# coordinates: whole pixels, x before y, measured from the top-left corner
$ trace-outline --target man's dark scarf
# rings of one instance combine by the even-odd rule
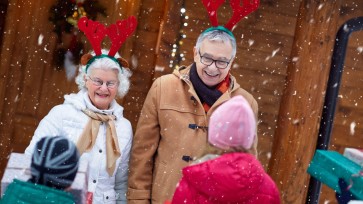
[[[230,78],[228,73],[227,77],[222,81],[222,82],[215,86],[211,87],[205,85],[198,75],[195,62],[191,67],[190,74],[190,80],[200,100],[203,105],[206,112],[207,112],[212,105],[218,100],[226,90],[226,89],[221,87],[229,87]],[[223,86],[223,85],[227,85],[228,86]]]

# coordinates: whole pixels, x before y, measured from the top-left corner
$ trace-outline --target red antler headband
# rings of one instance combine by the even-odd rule
[[[85,34],[87,38],[90,42],[93,49],[96,55],[87,61],[86,65],[86,73],[88,68],[96,59],[106,57],[111,59],[121,66],[128,64],[121,58],[118,59],[114,58],[115,55],[122,45],[126,40],[135,30],[137,25],[137,21],[134,16],[130,16],[128,19],[122,20],[117,21],[116,24],[112,24],[107,28],[102,24],[96,21],[89,20],[87,17],[82,17],[78,22],[78,26],[81,31]],[[101,48],[101,44],[103,40],[106,35],[108,35],[111,41],[111,47],[107,55],[102,54]]]
[[[217,11],[220,6],[226,1],[224,0],[202,0],[203,4],[206,8],[207,9],[210,20],[213,27],[210,28],[204,31],[203,33],[213,30],[221,30],[228,33],[230,36],[234,37],[231,31],[234,25],[236,25],[241,19],[254,11],[258,8],[259,4],[259,0],[242,0],[242,6],[241,7],[240,2],[241,0],[230,0],[230,4],[232,8],[233,12],[233,14],[231,18],[228,22],[228,23],[223,26],[219,26],[218,24],[217,15]]]

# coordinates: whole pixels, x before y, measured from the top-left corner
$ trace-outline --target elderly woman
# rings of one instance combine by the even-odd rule
[[[55,106],[42,120],[37,128],[29,146],[26,148],[25,153],[29,155],[33,153],[36,143],[42,138],[48,136],[65,135],[76,144],[81,155],[80,159],[84,159],[88,161],[89,170],[88,185],[88,192],[93,194],[93,203],[115,203],[119,201],[126,204],[126,195],[128,170],[129,154],[132,142],[132,128],[130,122],[123,117],[123,107],[118,104],[115,99],[117,96],[122,97],[126,94],[129,88],[131,72],[125,66],[125,61],[120,60],[119,55],[112,57],[105,55],[108,51],[102,50],[103,55],[97,56],[87,54],[82,57],[83,65],[81,65],[80,72],[76,79],[80,91],[76,94],[65,95],[65,100],[63,104]]]

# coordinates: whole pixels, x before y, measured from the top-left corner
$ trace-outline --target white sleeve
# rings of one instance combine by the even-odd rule
[[[62,115],[61,106],[63,105],[61,105],[53,107],[50,112],[42,119],[37,128],[35,131],[34,135],[31,140],[29,145],[25,150],[25,154],[31,156],[33,153],[36,143],[42,138],[48,136],[57,136],[62,135]],[[64,110],[63,113],[64,115]]]
[[[116,179],[114,188],[116,192],[117,196],[117,204],[126,204],[127,202],[126,194],[127,192],[127,186],[129,165],[129,161],[133,135],[131,125],[130,128],[130,133],[129,137],[130,139],[128,143],[126,144],[125,149],[123,152],[122,158],[116,173],[115,179]]]

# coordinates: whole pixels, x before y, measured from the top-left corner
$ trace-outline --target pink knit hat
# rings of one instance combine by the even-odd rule
[[[243,96],[235,96],[223,104],[214,111],[211,116],[209,124],[208,133],[208,141],[213,145],[219,148],[223,149],[227,149],[230,147],[242,147],[247,150],[250,149],[255,138],[256,134],[256,120],[253,112],[250,105]]]

